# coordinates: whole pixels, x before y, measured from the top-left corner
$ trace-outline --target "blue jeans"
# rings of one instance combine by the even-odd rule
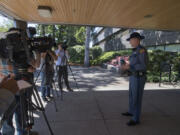
[[[50,86],[46,86],[48,85],[44,86],[41,86],[41,95],[44,99],[46,96],[50,96],[50,88],[51,90]]]
[[[15,131],[14,127],[13,126],[13,122],[12,121],[13,115],[11,115],[8,120],[4,121],[3,125],[2,126],[2,135],[14,135]]]
[[[22,123],[21,119],[22,121],[21,116],[22,118],[21,111],[20,104],[19,104],[16,109],[14,113],[15,117],[15,119],[17,130],[17,135],[22,135],[26,133],[25,129],[22,129]],[[15,134],[15,130],[13,126],[13,121],[12,123],[13,119],[13,115],[11,115],[8,120],[7,120],[3,123],[2,130],[2,135],[13,135]],[[19,102],[18,97],[17,98],[17,102]]]
[[[51,77],[46,75],[45,72],[41,72],[41,81],[42,79],[41,86],[41,95],[44,99],[46,96],[50,96],[51,82]]]

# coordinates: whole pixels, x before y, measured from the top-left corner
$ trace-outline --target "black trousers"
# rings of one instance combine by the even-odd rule
[[[58,74],[58,84],[60,89],[62,90],[63,88],[62,84],[62,80],[63,78],[66,85],[67,89],[70,89],[68,78],[68,71],[67,66],[57,66]]]

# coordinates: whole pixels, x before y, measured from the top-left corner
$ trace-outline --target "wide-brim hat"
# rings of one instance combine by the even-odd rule
[[[141,35],[137,32],[133,32],[130,36],[131,37],[127,38],[127,41],[130,41],[130,39],[135,38],[141,39],[139,40],[145,39],[145,37]]]

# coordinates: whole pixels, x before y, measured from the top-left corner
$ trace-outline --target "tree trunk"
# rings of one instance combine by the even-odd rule
[[[52,32],[53,36],[52,34],[53,39],[55,39],[55,25],[53,25],[53,34]]]
[[[16,29],[17,28],[19,28],[25,31],[26,31],[27,26],[27,22],[26,22],[19,20],[15,20]]]
[[[46,25],[42,24],[42,36],[45,36],[45,26]]]
[[[85,52],[84,65],[85,67],[89,67],[90,66],[89,59],[89,51],[90,37],[90,29],[91,29],[88,25],[86,28],[86,35],[85,48]]]

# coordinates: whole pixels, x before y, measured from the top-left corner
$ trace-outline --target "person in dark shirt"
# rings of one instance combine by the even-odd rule
[[[42,98],[44,101],[48,101],[48,99],[52,99],[50,92],[51,87],[52,89],[52,84],[54,73],[54,60],[58,59],[57,58],[55,54],[53,53],[55,52],[49,51],[48,51],[44,53],[41,53],[41,66],[40,64],[41,72],[41,81],[42,79],[41,86],[41,94]]]

